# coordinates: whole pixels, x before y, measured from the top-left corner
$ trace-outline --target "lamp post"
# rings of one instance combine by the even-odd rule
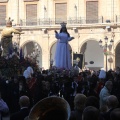
[[[52,58],[50,61],[50,69],[52,69],[53,63],[54,62]]]
[[[109,53],[107,53],[108,44],[108,37],[106,35],[104,39],[105,41],[105,45],[102,45],[103,40],[102,42],[101,38],[99,42],[100,48],[101,46],[104,50],[104,52],[106,52],[105,56],[106,54],[106,73],[107,71],[107,61],[108,57],[107,59]],[[112,38],[110,41],[110,46],[112,47],[113,42],[114,42]]]

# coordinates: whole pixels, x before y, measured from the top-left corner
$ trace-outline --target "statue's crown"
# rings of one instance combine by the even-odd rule
[[[12,27],[12,21],[14,20],[11,20],[10,16],[6,24],[7,27]]]
[[[66,24],[68,23],[63,22],[59,24],[62,26],[60,27],[66,27]]]

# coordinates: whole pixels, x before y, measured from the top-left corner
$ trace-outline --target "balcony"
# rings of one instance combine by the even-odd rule
[[[66,20],[52,18],[48,18],[32,19],[31,20],[21,19],[19,22],[19,26],[42,26],[57,25],[64,21],[65,22],[69,25],[81,25],[94,24],[92,25],[97,24],[106,23],[106,19],[103,19],[103,16],[99,17],[97,18],[99,19],[90,19],[92,18],[87,19],[84,17],[74,18],[76,17],[70,17]],[[113,23],[115,23],[113,22],[120,23],[120,15],[116,15],[115,18],[114,22],[112,21],[114,20],[109,20],[111,21],[111,25]],[[6,21],[2,20],[0,20],[0,27],[5,26],[6,26]],[[13,23],[13,26],[17,26],[17,24],[15,23]]]
[[[85,20],[87,19],[82,17],[76,18],[71,17],[66,20],[59,19],[49,18],[43,18],[35,20],[33,19],[34,20],[30,19],[32,20],[27,20],[21,19],[20,22],[20,26],[32,26],[39,25],[37,26],[44,25],[55,25],[59,24],[64,21],[65,22],[70,25],[75,24],[79,25],[80,24],[90,24],[99,23],[103,23],[103,17],[98,17],[100,18],[95,20],[93,19],[89,19]]]
[[[5,26],[6,25],[6,21],[0,21],[0,26]]]
[[[69,18],[67,21],[68,24],[92,24],[99,23],[103,23],[103,17],[102,16],[97,19],[91,19],[93,18],[86,19],[85,17],[73,18]]]

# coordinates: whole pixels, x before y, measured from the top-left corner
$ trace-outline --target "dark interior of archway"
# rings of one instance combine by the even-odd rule
[[[80,52],[80,53],[84,54],[87,46],[87,42],[85,42],[82,46]]]
[[[55,51],[57,43],[54,43],[51,48],[50,51],[50,59],[54,59],[55,53]],[[69,44],[69,48],[71,55],[72,55],[72,49],[70,45]],[[71,56],[71,57],[72,57],[72,56]]]
[[[23,47],[23,52],[24,50],[25,49],[26,49],[27,53],[27,55],[31,55],[29,54],[33,53],[34,49],[34,43],[33,42],[30,42],[26,43]],[[27,48],[25,48],[25,47],[26,47]]]

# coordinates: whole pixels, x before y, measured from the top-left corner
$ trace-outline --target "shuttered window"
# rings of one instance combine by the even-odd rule
[[[87,1],[86,4],[86,23],[98,23],[98,1]]]
[[[27,4],[26,7],[26,25],[37,25],[37,4]]]
[[[56,3],[55,6],[55,23],[58,24],[64,21],[65,22],[67,22],[67,3]]]
[[[6,25],[6,5],[0,5],[0,25]]]

